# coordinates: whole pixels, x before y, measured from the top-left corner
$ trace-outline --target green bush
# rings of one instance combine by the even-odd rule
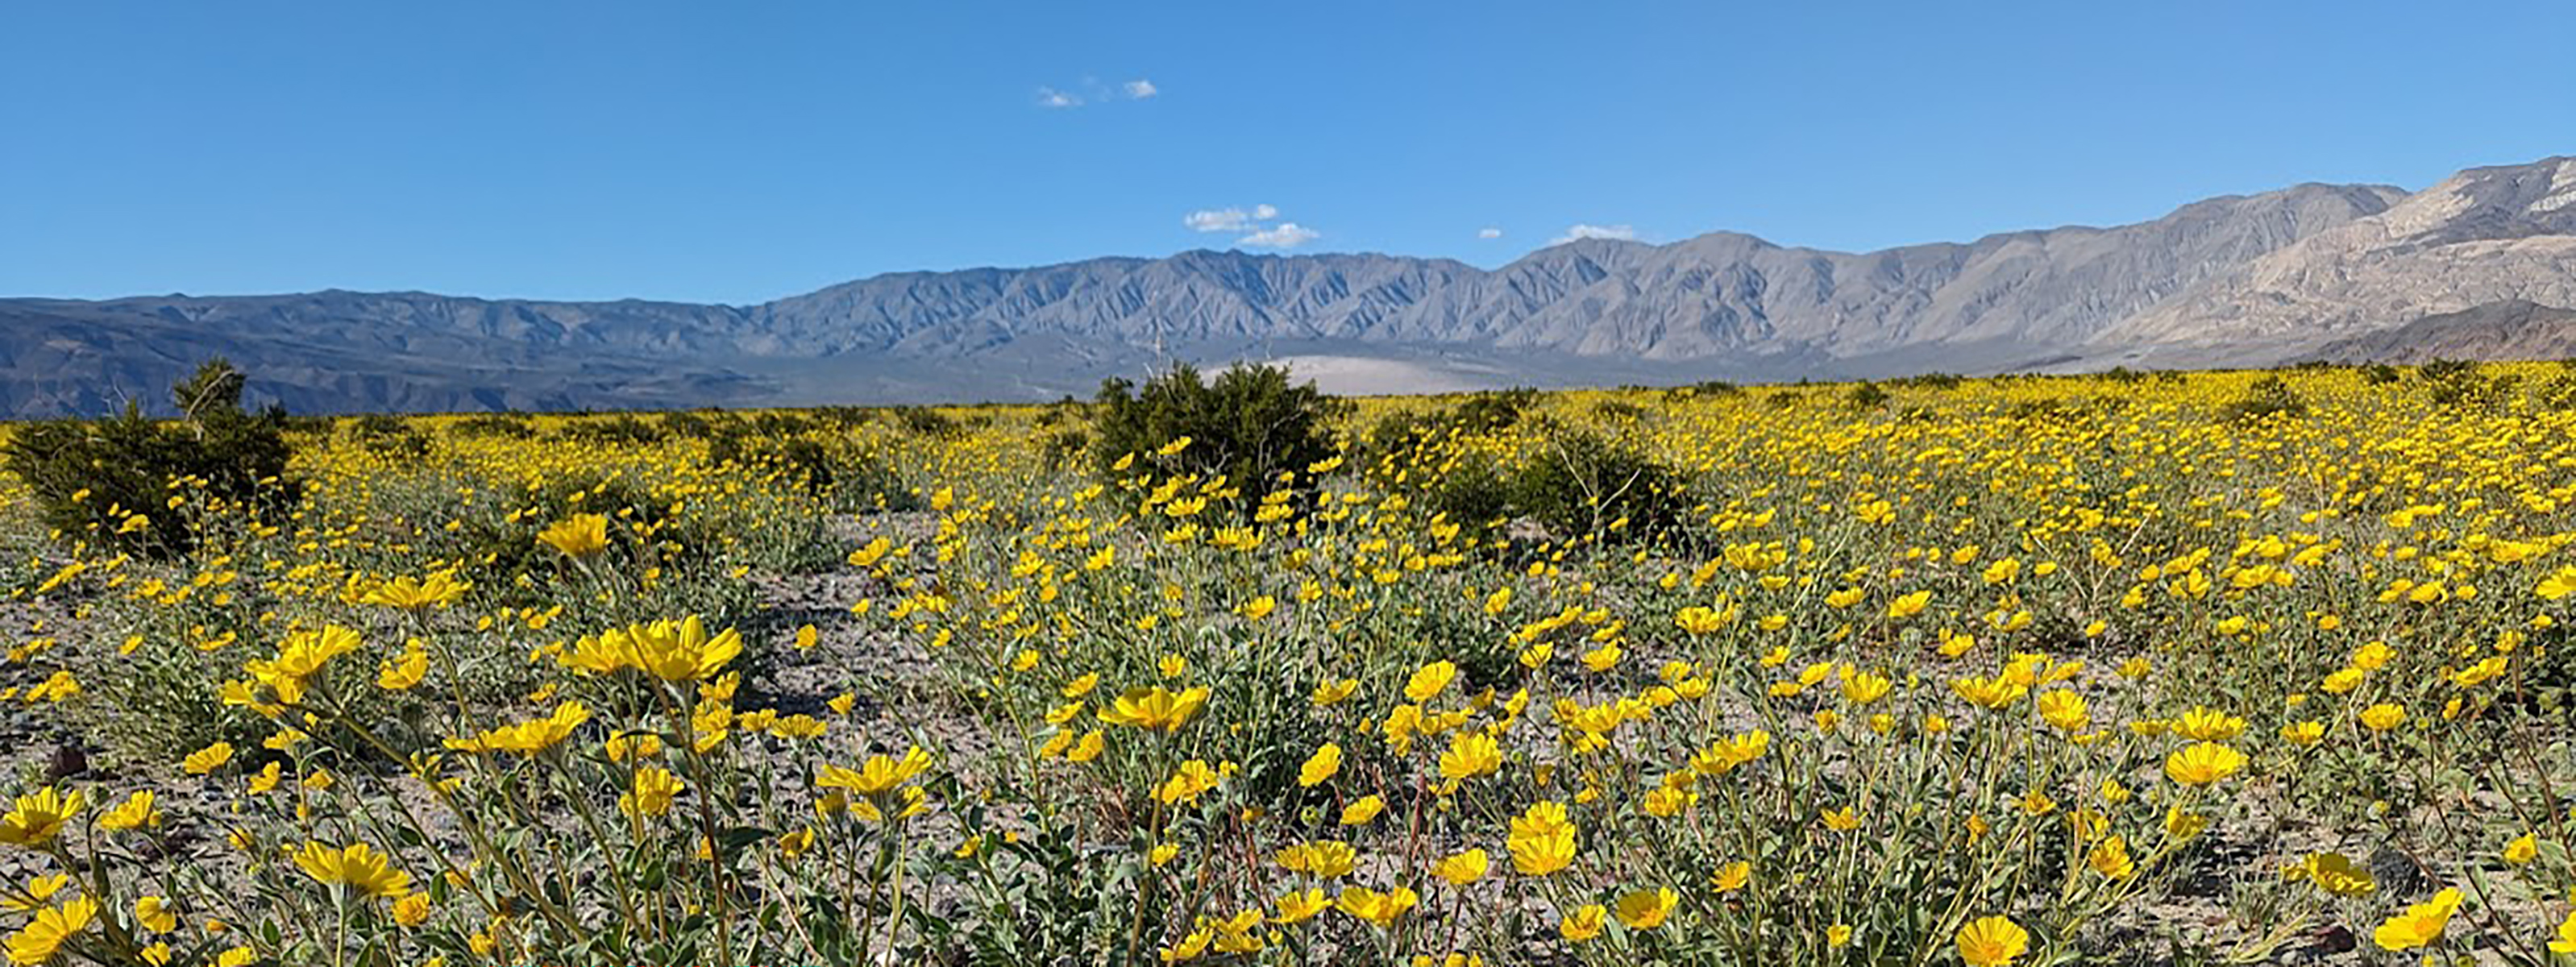
[[[892,408],[889,412],[906,432],[914,436],[931,439],[950,439],[961,435],[967,430],[958,421],[935,409],[924,406],[904,406]]]
[[[372,453],[400,459],[419,459],[428,456],[431,450],[431,441],[402,418],[388,414],[370,414],[352,420],[347,426],[346,434],[354,444]]]
[[[531,439],[539,434],[532,421],[524,414],[512,412],[469,414],[455,420],[447,428],[447,433],[452,437],[463,439],[483,438]]]
[[[1292,384],[1287,368],[1239,363],[1205,382],[1195,368],[1183,364],[1150,379],[1141,389],[1117,377],[1105,381],[1096,399],[1093,456],[1097,473],[1113,480],[1133,473],[1222,475],[1254,498],[1270,491],[1283,473],[1305,474],[1306,468],[1334,455],[1328,424],[1346,406],[1307,384]],[[1184,437],[1191,442],[1171,454],[1162,452]],[[1132,455],[1135,460],[1122,470],[1119,465]]]
[[[1623,444],[1588,433],[1573,432],[1554,435],[1526,458],[1509,483],[1511,503],[1520,513],[1541,522],[1560,540],[1587,536],[1615,544],[1678,530],[1690,503],[1680,479],[1671,469]]]
[[[2422,381],[2437,385],[2461,379],[2475,374],[2478,366],[2474,361],[2457,359],[2435,359],[2419,366],[2415,374]]]
[[[575,441],[605,444],[640,445],[660,442],[668,434],[665,426],[630,415],[621,415],[604,419],[586,419],[571,423],[561,431],[564,438]]]
[[[2360,373],[2363,382],[2368,385],[2384,385],[2400,381],[2403,377],[2395,367],[2385,363],[2373,362],[2361,368]]]
[[[2228,405],[2222,412],[2228,418],[2242,423],[2277,417],[2304,417],[2309,411],[2309,404],[2278,376],[2266,376],[2250,386],[2246,395]]]
[[[1886,404],[1892,396],[1888,391],[1874,382],[1862,382],[1845,391],[1845,399],[1854,409],[1869,410],[1876,409]]]
[[[221,359],[214,359],[172,390],[181,418],[168,422],[147,419],[134,404],[121,416],[95,420],[54,420],[21,427],[7,443],[0,463],[27,485],[43,522],[70,538],[95,540],[154,556],[180,555],[194,548],[196,535],[179,520],[162,519],[175,479],[195,480],[207,496],[269,519],[293,507],[300,488],[286,473],[292,450],[284,435],[286,416],[274,407],[255,415],[240,406],[245,375]],[[138,526],[128,523],[130,514],[143,514],[148,523]]]

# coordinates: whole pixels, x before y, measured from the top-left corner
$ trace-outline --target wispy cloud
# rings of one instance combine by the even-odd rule
[[[1293,248],[1320,237],[1320,233],[1291,222],[1282,222],[1275,226],[1245,236],[1237,240],[1237,244],[1250,247]]]
[[[1113,87],[1094,77],[1084,77],[1080,83],[1067,88],[1041,86],[1037,88],[1036,104],[1041,107],[1051,109],[1066,109],[1119,100],[1144,100],[1158,96],[1162,91],[1149,80],[1140,78],[1124,82]]]
[[[1578,223],[1569,227],[1563,234],[1549,242],[1551,246],[1582,239],[1607,239],[1625,241],[1634,241],[1638,234],[1631,225],[1597,225]]]
[[[1486,227],[1478,230],[1477,237],[1481,239],[1495,239],[1504,236],[1504,231],[1497,227]]]
[[[1250,230],[1260,227],[1257,223],[1275,218],[1279,211],[1269,204],[1257,204],[1249,210],[1237,207],[1193,211],[1184,217],[1184,225],[1198,232],[1234,232]]]

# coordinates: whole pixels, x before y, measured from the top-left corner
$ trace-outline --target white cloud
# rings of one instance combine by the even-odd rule
[[[1477,237],[1481,239],[1493,239],[1502,237],[1504,233],[1503,230],[1497,227],[1486,227],[1478,230]]]
[[[1320,233],[1291,222],[1282,222],[1277,225],[1238,239],[1237,245],[1256,247],[1292,248],[1320,237]]]
[[[1042,86],[1037,89],[1037,102],[1039,106],[1052,109],[1079,107],[1083,102],[1079,97],[1050,87]]]
[[[1124,94],[1132,99],[1144,99],[1156,96],[1159,92],[1158,88],[1147,79],[1138,79],[1127,82],[1123,85]]]
[[[1193,230],[1203,232],[1222,232],[1244,231],[1255,227],[1254,221],[1275,217],[1276,210],[1266,205],[1259,205],[1251,213],[1239,208],[1230,208],[1193,211],[1184,217],[1184,224]]]
[[[1632,241],[1636,239],[1637,233],[1633,226],[1623,224],[1606,226],[1579,223],[1569,227],[1564,234],[1547,243],[1551,246],[1581,239],[1605,239]]]

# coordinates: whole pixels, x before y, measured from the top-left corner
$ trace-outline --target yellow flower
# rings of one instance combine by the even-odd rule
[[[1424,666],[1412,675],[1404,691],[1407,698],[1413,702],[1425,702],[1438,695],[1451,683],[1457,672],[1455,665],[1448,661],[1437,661]]]
[[[471,739],[453,738],[446,740],[446,747],[460,751],[484,753],[505,751],[533,756],[569,739],[573,731],[588,721],[591,715],[587,707],[577,701],[567,701],[548,716],[486,731]]]
[[[2223,780],[2233,775],[2245,765],[2245,756],[2231,747],[2215,742],[2204,741],[2191,744],[2169,754],[2165,764],[2166,775],[2175,782],[2190,786],[2203,786]]]
[[[1490,861],[1487,853],[1481,849],[1472,849],[1443,858],[1433,868],[1433,873],[1454,886],[1464,886],[1481,879],[1490,868]]]
[[[155,794],[148,790],[134,792],[125,801],[101,816],[100,825],[106,829],[122,831],[160,825],[161,816],[156,807]]]
[[[2090,721],[2086,701],[2078,694],[2068,689],[2056,689],[2042,694],[2037,701],[2037,710],[2042,719],[2050,725],[2063,731],[2073,732],[2086,728]]]
[[[1339,824],[1347,826],[1363,825],[1373,820],[1383,811],[1385,804],[1382,798],[1374,793],[1353,801],[1345,806],[1339,815]]]
[[[2124,837],[2114,835],[2107,838],[2093,849],[2087,856],[2088,865],[2098,873],[2110,879],[2125,879],[2135,874],[2135,864],[2128,851]]]
[[[1343,679],[1338,681],[1328,680],[1319,684],[1310,696],[1311,703],[1320,707],[1328,707],[1339,703],[1354,694],[1359,684],[1358,679]]]
[[[2551,940],[2548,946],[2551,951],[2558,953],[2576,955],[2576,910],[2571,910],[2567,917],[2557,926],[2555,939]]]
[[[694,615],[678,621],[665,620],[614,629],[581,639],[561,658],[561,664],[594,674],[608,674],[628,667],[667,681],[678,682],[703,680],[716,674],[742,651],[738,632],[729,628],[710,637],[701,618]]]
[[[1476,731],[1461,731],[1453,736],[1449,748],[1439,758],[1439,769],[1443,779],[1460,780],[1495,773],[1500,767],[1501,755],[1498,743],[1490,735]]]
[[[1576,848],[1576,831],[1564,805],[1556,802],[1538,802],[1510,821],[1506,847],[1512,857],[1515,870],[1524,875],[1541,876],[1562,870],[1571,864]]]
[[[415,893],[403,897],[395,902],[390,911],[397,924],[406,927],[416,927],[425,921],[431,911],[430,896],[425,893]]]
[[[1416,905],[1420,899],[1414,890],[1399,886],[1383,893],[1364,888],[1350,887],[1342,890],[1336,900],[1336,906],[1342,911],[1381,929],[1391,929],[1397,919]]]
[[[177,925],[177,916],[169,910],[166,899],[158,896],[142,896],[135,902],[135,920],[151,932],[164,933],[174,930]]]
[[[583,513],[551,524],[538,533],[538,541],[570,557],[585,558],[598,553],[607,547],[607,518],[600,514]]]
[[[1345,841],[1319,840],[1293,845],[1282,849],[1276,858],[1283,868],[1328,879],[1348,875],[1355,867],[1358,855]]]
[[[23,911],[39,909],[69,885],[69,875],[59,874],[35,877],[25,885],[22,893],[0,892],[0,909]]]
[[[2174,730],[2187,738],[2200,741],[2219,742],[2231,741],[2246,729],[2246,720],[2204,707],[2195,707],[2176,720]]]
[[[1570,942],[1584,942],[1598,936],[1606,924],[1607,910],[1599,904],[1586,904],[1564,916],[1558,926],[1560,936]]]
[[[404,691],[417,685],[424,679],[428,666],[428,657],[425,650],[417,648],[408,648],[400,657],[387,659],[381,663],[377,680],[378,687],[391,691]]]
[[[403,610],[415,610],[451,604],[472,587],[471,583],[459,579],[452,570],[432,571],[425,579],[404,575],[377,584],[360,596],[359,603],[385,606]]]
[[[336,849],[314,842],[309,842],[294,855],[295,864],[309,876],[323,884],[348,886],[371,896],[398,898],[410,892],[411,880],[408,874],[391,867],[389,858],[363,842]]]
[[[1332,905],[1323,888],[1314,888],[1300,892],[1292,892],[1282,896],[1277,903],[1276,921],[1285,924],[1294,924],[1310,919]]]
[[[2404,707],[2391,703],[2381,703],[2362,710],[2358,715],[2359,720],[2365,727],[2378,732],[2386,732],[2402,724],[2406,717]]]
[[[83,808],[85,801],[82,793],[75,791],[67,796],[59,794],[55,788],[49,786],[34,793],[17,797],[13,809],[0,816],[0,843],[34,849],[51,841]]]
[[[7,949],[11,964],[19,965],[40,965],[49,962],[67,940],[85,930],[95,917],[97,908],[95,901],[88,897],[81,897],[54,908],[41,911],[23,928],[8,938]]]
[[[1840,690],[1847,701],[1854,705],[1868,705],[1884,697],[1892,689],[1892,682],[1886,677],[1868,673],[1857,673],[1840,681]]]
[[[1182,764],[1172,777],[1157,787],[1154,793],[1156,799],[1166,804],[1183,804],[1193,802],[1202,794],[1214,788],[1219,782],[1219,774],[1203,760],[1193,759]]]
[[[2428,901],[2410,905],[2407,910],[2384,921],[2374,932],[2374,942],[2384,950],[2401,951],[2428,945],[2441,937],[2451,917],[2459,908],[2463,897],[2457,888],[2445,888]]]
[[[2005,675],[1992,678],[1970,677],[1957,679],[1952,682],[1953,691],[1973,704],[1989,709],[1999,709],[2018,700],[2030,690],[2028,684],[2014,681]]]
[[[1619,920],[1631,929],[1642,930],[1652,929],[1661,925],[1678,902],[1678,895],[1670,888],[1636,890],[1623,895],[1616,900],[1616,913]]]
[[[658,767],[646,767],[636,771],[631,782],[631,791],[621,795],[619,801],[620,810],[632,816],[660,816],[668,813],[677,794],[686,789],[686,784],[668,770]]]
[[[1301,787],[1311,787],[1329,780],[1338,773],[1342,759],[1342,750],[1336,743],[1326,743],[1308,758],[1301,767],[1298,780]]]
[[[1101,709],[1097,714],[1102,721],[1113,724],[1167,732],[1175,731],[1196,715],[1207,702],[1209,691],[1203,687],[1193,687],[1176,694],[1158,686],[1148,688],[1130,689],[1115,699],[1109,707]]]
[[[299,632],[291,635],[281,644],[276,659],[247,662],[244,669],[260,684],[266,686],[280,702],[295,703],[301,700],[310,680],[333,658],[357,649],[362,645],[358,632],[332,624],[317,631]]]
[[[2518,866],[2531,863],[2537,856],[2537,841],[2534,834],[2527,832],[2509,843],[2502,852],[2501,857],[2506,863]]]
[[[2027,952],[2029,936],[2027,931],[2006,917],[1989,916],[1966,924],[1956,937],[1957,948],[1964,962],[1971,967],[1993,967],[2010,963]]]
[[[1736,861],[1719,868],[1712,876],[1711,884],[1713,889],[1721,893],[1737,891],[1749,884],[1752,872],[1751,864],[1747,861]]]
[[[858,771],[832,765],[824,766],[814,784],[819,788],[844,789],[872,798],[881,798],[918,776],[932,764],[929,755],[918,747],[911,747],[899,758],[878,754],[866,760]]]
[[[1932,595],[1928,589],[1904,595],[1892,600],[1887,613],[1889,618],[1901,620],[1921,613],[1926,607]]]
[[[2367,871],[2355,866],[2350,859],[2339,853],[2322,852],[2309,855],[2300,863],[2289,868],[2287,872],[2290,878],[2308,880],[2320,889],[2332,895],[2349,897],[2366,895],[2375,891],[2376,881]]]

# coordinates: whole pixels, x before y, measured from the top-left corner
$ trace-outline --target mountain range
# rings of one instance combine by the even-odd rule
[[[1785,246],[1721,231],[1661,245],[1595,238],[1549,246],[1491,271],[1446,259],[1364,254],[1276,255],[1197,250],[1162,258],[1100,258],[1043,267],[884,274],[748,307],[649,301],[570,302],[341,291],[255,296],[143,296],[103,300],[0,298],[0,417],[109,412],[129,398],[159,404],[163,388],[206,356],[224,355],[253,374],[252,395],[304,412],[697,407],[1035,399],[1085,393],[1106,375],[1139,375],[1169,360],[1277,359],[1341,392],[1426,392],[1495,386],[1862,378],[1937,370],[1968,373],[2157,366],[2263,365],[2308,358],[2558,355],[2576,343],[2576,156],[2465,170],[2419,193],[2382,185],[2311,185],[2196,201],[2153,221],[2107,228],[2061,227],[1855,254]]]

